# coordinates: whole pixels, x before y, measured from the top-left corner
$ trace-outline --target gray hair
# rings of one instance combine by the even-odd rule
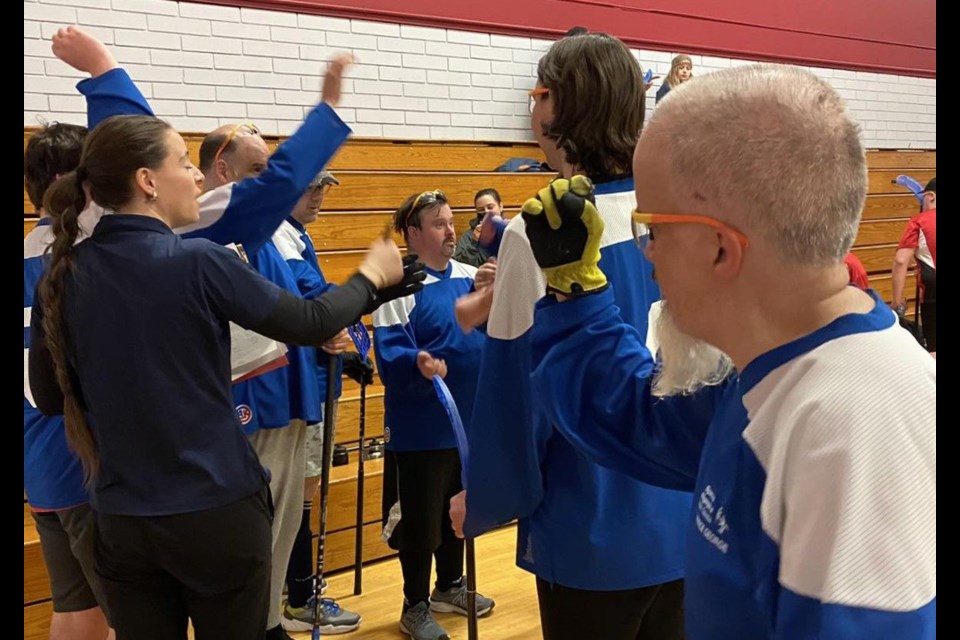
[[[791,66],[759,64],[731,68],[698,77],[676,87],[656,111],[647,126],[646,135],[664,135],[676,184],[686,194],[700,193],[718,207],[711,213],[776,248],[783,262],[821,268],[841,261],[854,241],[866,194],[867,176],[865,153],[859,137],[859,126],[852,121],[839,94],[826,82],[807,70]]]

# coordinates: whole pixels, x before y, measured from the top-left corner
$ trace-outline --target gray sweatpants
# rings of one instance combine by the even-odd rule
[[[271,472],[270,488],[274,506],[274,516],[272,528],[272,556],[269,611],[267,621],[267,630],[280,625],[283,586],[291,552],[302,518],[304,497],[303,492],[305,465],[305,423],[301,420],[294,420],[285,428],[259,430],[248,438],[258,454],[261,464]]]

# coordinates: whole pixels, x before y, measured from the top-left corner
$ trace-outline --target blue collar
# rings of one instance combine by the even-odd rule
[[[44,217],[46,218],[41,218],[37,221],[36,226],[40,227],[41,226],[48,226],[52,225],[52,218],[50,217]]]
[[[628,177],[595,184],[595,195],[604,195],[614,193],[618,193],[634,190],[634,181],[632,176]]]
[[[445,279],[449,278],[452,272],[452,262],[448,262],[447,268],[442,272],[437,271],[425,266],[424,271],[429,274],[433,275],[439,279]]]
[[[833,340],[848,335],[883,330],[892,326],[897,321],[894,314],[874,290],[868,290],[875,303],[873,309],[866,313],[853,313],[840,316],[825,326],[807,335],[773,349],[761,355],[748,364],[740,375],[740,393],[745,394],[772,371],[780,366]]]

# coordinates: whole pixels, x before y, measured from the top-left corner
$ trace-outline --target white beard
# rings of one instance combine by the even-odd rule
[[[655,343],[659,348],[658,369],[654,376],[652,392],[654,396],[663,397],[678,395],[688,395],[703,387],[715,385],[723,381],[733,369],[733,363],[727,355],[718,349],[681,331],[674,320],[667,304],[663,300],[659,313],[651,327]]]

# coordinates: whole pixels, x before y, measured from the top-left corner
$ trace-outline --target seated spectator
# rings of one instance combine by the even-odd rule
[[[478,267],[490,259],[491,255],[487,249],[479,243],[484,218],[488,215],[493,216],[502,216],[503,206],[499,193],[494,188],[486,188],[477,192],[475,199],[476,217],[470,221],[470,228],[461,235],[454,254],[453,259],[463,263]]]
[[[661,86],[656,95],[656,103],[658,103],[668,94],[670,90],[693,77],[692,70],[692,60],[688,55],[680,54],[673,58],[670,71],[667,78]]]
[[[920,322],[927,349],[932,352],[936,351],[936,177],[929,181],[920,197],[921,201],[921,212],[909,221],[898,246],[892,271],[893,299],[892,305],[898,315],[902,317],[906,311],[905,281],[910,262],[915,259],[918,266],[919,287]]]

